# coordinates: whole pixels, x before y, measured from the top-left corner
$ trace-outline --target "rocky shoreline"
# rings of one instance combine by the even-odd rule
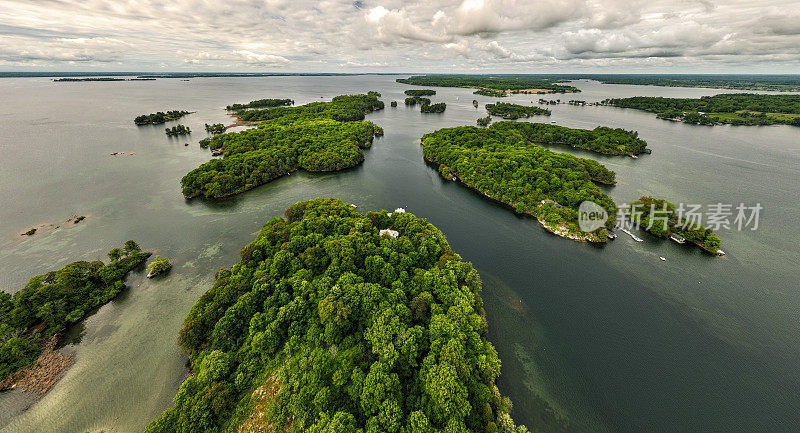
[[[0,391],[12,390],[17,389],[24,391],[31,392],[41,396],[47,393],[58,380],[62,377],[65,370],[73,364],[74,360],[72,356],[63,354],[55,349],[56,344],[58,340],[58,335],[54,335],[48,339],[43,341],[43,349],[34,366],[27,369],[18,371],[8,376],[2,381],[0,381]]]

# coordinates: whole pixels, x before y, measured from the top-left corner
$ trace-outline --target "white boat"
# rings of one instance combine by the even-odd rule
[[[685,238],[680,235],[674,233],[669,236],[669,237],[671,240],[679,244],[684,244],[685,242]]]
[[[666,261],[666,258],[662,256],[659,257],[661,261]]]
[[[633,238],[636,242],[643,242],[643,240],[628,230],[624,228],[620,228],[621,231],[627,234]]]

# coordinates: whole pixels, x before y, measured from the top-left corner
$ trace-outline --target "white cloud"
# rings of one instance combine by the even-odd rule
[[[712,3],[693,0],[477,0],[446,1],[368,0],[229,0],[221,3],[208,0],[135,0],[65,0],[41,2],[26,0],[0,0],[0,68],[11,69],[18,67],[59,69],[66,64],[85,69],[150,70],[315,70],[389,70],[429,72],[477,71],[520,72],[566,72],[591,68],[626,71],[636,68],[687,68],[691,72],[738,68],[756,72],[794,71],[800,58],[800,0],[722,0]]]

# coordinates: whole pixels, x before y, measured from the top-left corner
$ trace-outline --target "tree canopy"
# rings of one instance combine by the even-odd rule
[[[603,100],[603,104],[624,108],[632,108],[656,113],[661,118],[682,120],[689,123],[708,124],[722,123],[738,125],[756,125],[785,124],[800,126],[800,95],[743,94],[723,94],[693,98],[637,97]]]
[[[245,419],[261,415],[272,431],[429,433],[444,432],[527,432],[526,427],[516,427],[509,414],[512,403],[500,393],[494,382],[500,373],[500,361],[487,336],[487,323],[480,296],[481,282],[476,271],[451,250],[443,234],[424,220],[402,211],[358,213],[350,205],[334,199],[317,199],[296,204],[286,210],[284,219],[270,219],[256,239],[241,250],[241,261],[228,270],[219,270],[216,281],[191,310],[179,335],[179,345],[189,353],[193,373],[182,385],[174,400],[174,406],[148,427],[146,432],[219,432],[237,430]],[[266,386],[277,383],[263,405]]]
[[[290,99],[262,99],[258,100],[252,101],[246,104],[239,104],[239,103],[228,105],[225,110],[231,111],[235,111],[252,108],[266,108],[282,106],[289,106],[294,104],[294,101]]]
[[[550,110],[532,106],[526,106],[509,103],[498,102],[493,104],[486,104],[486,109],[488,113],[511,120],[530,117],[534,115],[551,115]]]
[[[168,121],[175,120],[191,113],[187,111],[172,110],[165,112],[159,112],[151,114],[137,116],[134,120],[135,125],[157,124],[162,124]]]
[[[280,107],[263,110],[251,110],[238,113],[241,119],[264,121],[254,129],[217,135],[204,140],[202,144],[224,151],[222,159],[214,159],[189,172],[181,181],[183,193],[186,197],[202,196],[212,198],[224,197],[243,192],[299,169],[310,171],[337,171],[360,164],[364,158],[362,149],[370,146],[374,136],[383,134],[382,129],[370,122],[361,121],[368,112],[383,108],[383,103],[374,96],[366,95],[335,96],[332,102],[318,102],[296,107]]]
[[[409,96],[429,96],[436,95],[436,91],[431,89],[408,89],[410,90],[405,90],[404,93]]]
[[[660,237],[666,237],[673,233],[681,236],[687,240],[713,253],[718,253],[721,242],[718,236],[709,228],[702,226],[699,222],[691,221],[679,212],[674,204],[663,199],[648,196],[644,196],[630,204],[630,218],[642,228],[654,235]]]
[[[527,140],[533,143],[550,145],[554,144],[565,145],[609,155],[632,155],[649,152],[646,142],[638,137],[638,132],[617,128],[612,128],[599,126],[592,130],[570,128],[556,125],[530,122],[497,122],[491,127],[498,130],[513,130],[518,132]]]
[[[100,261],[76,261],[59,270],[36,276],[30,279],[23,289],[12,295],[0,290],[0,381],[10,374],[31,366],[41,351],[42,340],[57,334],[84,317],[94,308],[108,302],[119,294],[125,287],[123,281],[130,271],[149,257],[151,253],[142,251],[135,242],[129,241],[122,247],[112,249],[108,255],[111,261],[108,265]]]
[[[502,122],[487,128],[467,126],[441,129],[422,137],[424,156],[426,160],[439,166],[440,172],[446,178],[457,178],[461,183],[513,208],[518,212],[534,216],[547,227],[559,227],[594,241],[605,241],[605,233],[602,228],[598,233],[586,234],[577,226],[578,208],[581,202],[590,200],[603,207],[610,217],[605,226],[613,227],[616,205],[594,182],[615,184],[615,173],[595,161],[550,151],[530,143],[515,127],[500,124],[516,124],[516,122]]]

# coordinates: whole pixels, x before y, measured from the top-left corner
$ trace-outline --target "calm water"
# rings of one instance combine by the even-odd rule
[[[75,354],[76,363],[41,401],[16,391],[0,395],[0,430],[11,432],[138,432],[167,407],[188,370],[174,340],[190,305],[209,287],[214,270],[236,263],[239,249],[256,235],[262,225],[294,202],[328,195],[359,204],[361,210],[403,207],[444,231],[455,250],[482,272],[491,339],[504,361],[500,388],[514,400],[514,419],[542,431],[789,432],[800,426],[800,297],[797,275],[800,231],[795,207],[800,196],[800,127],[705,127],[660,121],[648,113],[604,107],[552,106],[552,119],[565,126],[592,128],[600,124],[638,130],[654,152],[637,160],[580,153],[599,160],[617,172],[618,186],[606,190],[620,204],[648,193],[685,203],[763,204],[759,231],[720,231],[727,257],[716,258],[648,236],[642,244],[623,236],[602,249],[557,238],[543,231],[533,219],[521,218],[457,185],[443,182],[422,160],[419,136],[443,127],[471,124],[485,113],[472,107],[473,94],[468,89],[437,89],[435,100],[449,104],[445,114],[423,114],[402,105],[402,87],[387,76],[172,79],[141,82],[57,83],[37,78],[0,80],[0,152],[0,288],[16,292],[32,276],[79,259],[103,259],[106,251],[130,239],[173,259],[175,266],[169,278],[153,282],[136,273],[127,278],[130,289],[73,330],[64,351]],[[266,97],[292,97],[298,104],[368,90],[382,91],[387,108],[367,117],[385,129],[360,167],[339,174],[295,174],[224,202],[185,201],[180,193],[179,178],[210,157],[195,144],[204,136],[203,123],[228,122],[223,106]],[[653,95],[692,97],[720,92],[712,90],[605,85],[581,80],[579,99],[594,101],[616,96]],[[167,139],[161,127],[135,127],[131,121],[136,115],[169,109],[197,111],[181,121],[196,132],[189,138]],[[30,239],[18,233],[36,224],[50,224]],[[73,213],[89,216],[79,225],[63,224]],[[517,95],[508,99],[525,104],[540,97]],[[134,156],[108,156],[114,151],[135,152]],[[390,100],[400,100],[399,108],[388,108]],[[482,105],[494,99],[477,96]]]

